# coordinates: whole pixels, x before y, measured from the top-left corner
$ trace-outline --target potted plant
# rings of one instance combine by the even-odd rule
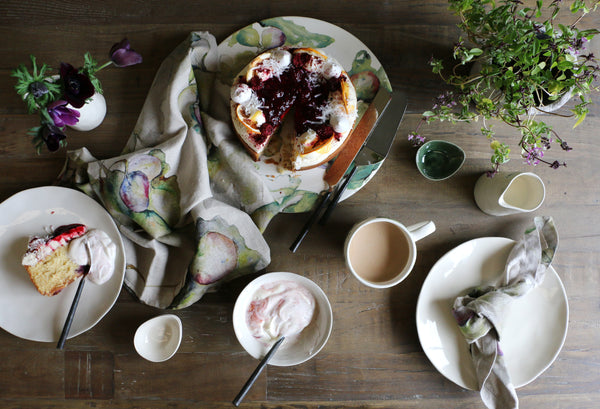
[[[589,93],[599,88],[595,84],[600,70],[597,60],[588,49],[587,44],[599,31],[595,29],[578,29],[577,25],[585,15],[596,10],[600,1],[574,0],[569,7],[571,24],[558,23],[566,18],[561,15],[561,0],[555,0],[545,6],[542,0],[537,0],[532,7],[524,6],[520,0],[505,0],[498,5],[492,0],[449,0],[451,10],[460,17],[459,27],[466,34],[455,44],[453,56],[457,64],[447,73],[441,60],[434,58],[430,60],[433,73],[439,74],[445,83],[454,86],[437,98],[431,110],[425,112],[415,131],[409,133],[409,138],[417,147],[426,140],[418,133],[422,124],[434,121],[467,122],[483,119],[482,134],[489,139],[492,150],[490,175],[497,173],[499,166],[509,160],[510,147],[496,138],[489,119],[498,119],[515,128],[520,134],[519,146],[522,155],[529,164],[545,163],[553,168],[558,168],[566,163],[545,158],[544,153],[554,142],[564,150],[571,150],[566,141],[539,117],[545,114],[559,115],[554,111],[570,98],[576,100],[570,114],[561,116],[574,116],[576,126],[584,120],[591,102]],[[471,64],[471,70],[466,69]]]

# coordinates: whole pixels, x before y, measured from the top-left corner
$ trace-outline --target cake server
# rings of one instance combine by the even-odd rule
[[[376,125],[365,143],[350,164],[351,168],[350,172],[346,177],[342,185],[338,187],[319,223],[324,224],[330,216],[358,167],[371,164],[378,163],[386,158],[390,150],[396,134],[405,112],[407,104],[407,95],[399,90],[392,93],[391,100],[378,120]]]
[[[388,105],[391,99],[391,93],[381,87],[373,100],[370,104],[358,123],[346,145],[326,172],[323,179],[329,184],[330,190],[337,185],[349,168],[358,153],[377,125]]]
[[[355,171],[356,167],[355,165],[350,173],[338,187],[338,184],[353,164],[359,152],[363,150],[365,141],[369,142],[375,129],[379,129],[379,123],[392,99],[392,94],[381,87],[375,97],[361,118],[353,132],[347,146],[341,152],[327,171],[324,176],[324,180],[328,183],[330,187],[327,191],[323,192],[317,206],[290,248],[291,252],[295,252],[310,229],[319,216],[324,207],[329,206],[321,220],[323,224],[331,213]],[[403,97],[404,103],[398,123],[401,119],[406,106],[406,97]],[[397,128],[397,124],[390,141],[390,147]],[[388,148],[381,160],[387,156]],[[329,200],[333,193],[333,199]],[[381,151],[377,144],[376,148]]]

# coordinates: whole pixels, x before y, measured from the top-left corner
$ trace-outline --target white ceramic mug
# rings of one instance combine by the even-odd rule
[[[409,275],[415,263],[417,254],[416,242],[422,238],[434,232],[436,228],[433,221],[422,222],[408,227],[392,219],[379,217],[365,220],[357,224],[352,228],[347,236],[344,247],[345,258],[347,266],[351,272],[361,283],[374,288],[388,288],[401,282]]]
[[[491,178],[484,174],[479,178],[475,185],[474,192],[475,201],[479,208],[485,213],[496,216],[506,215],[518,213],[531,212],[539,208],[543,202],[545,197],[545,187],[543,182],[540,177],[530,172],[500,172]]]

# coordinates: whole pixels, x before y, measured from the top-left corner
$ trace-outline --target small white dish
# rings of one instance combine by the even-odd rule
[[[463,295],[469,288],[495,283],[504,270],[508,255],[515,242],[507,238],[495,237],[486,237],[467,241],[445,254],[432,268],[424,282],[417,303],[416,323],[420,343],[429,360],[442,375],[465,389],[479,390],[478,382],[468,346],[452,314],[452,306],[456,297]],[[568,325],[569,310],[566,292],[557,272],[550,266],[546,272],[543,282],[524,296],[513,301],[508,307],[500,342],[509,374],[516,388],[526,385],[543,373],[556,359],[565,341]]]
[[[293,340],[286,339],[268,364],[276,366],[290,366],[299,364],[312,358],[320,352],[327,342],[332,331],[333,317],[331,306],[327,296],[319,286],[308,278],[290,272],[276,272],[262,275],[248,284],[237,298],[233,313],[233,324],[236,337],[244,349],[252,356],[257,359],[262,359],[271,347],[272,343],[267,344],[254,337],[247,324],[246,318],[248,309],[257,290],[265,284],[280,281],[292,281],[301,285],[311,292],[315,300],[315,310],[311,323]]]
[[[139,355],[151,362],[162,362],[171,358],[176,352],[180,345],[182,337],[182,324],[180,318],[172,314],[164,314],[151,319],[143,323],[137,330],[134,337],[134,346]]]

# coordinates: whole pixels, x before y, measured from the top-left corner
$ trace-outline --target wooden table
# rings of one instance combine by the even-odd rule
[[[480,212],[473,199],[473,185],[480,174],[488,169],[489,149],[476,124],[455,126],[432,124],[423,131],[429,139],[448,139],[465,148],[468,160],[456,176],[444,182],[428,182],[416,170],[413,151],[406,138],[443,85],[426,67],[431,54],[448,58],[459,32],[444,0],[406,1],[267,1],[105,1],[5,0],[0,3],[0,201],[23,189],[51,184],[64,163],[65,151],[36,155],[25,132],[37,124],[14,92],[10,71],[33,54],[56,68],[61,60],[78,64],[86,50],[102,61],[113,43],[126,36],[144,57],[144,64],[124,69],[107,69],[100,74],[108,101],[108,114],[102,126],[87,133],[69,132],[69,149],[86,146],[100,159],[119,153],[130,133],[160,62],[193,30],[209,30],[219,41],[235,30],[260,19],[284,15],[304,15],[335,23],[363,41],[381,59],[394,87],[405,89],[410,97],[408,111],[387,161],[367,187],[340,205],[326,227],[316,227],[294,255],[287,250],[306,218],[302,215],[277,216],[265,232],[273,257],[266,271],[292,271],[316,281],[328,294],[335,318],[333,333],[327,345],[315,359],[294,367],[267,367],[242,405],[255,408],[308,407],[483,408],[478,393],[461,389],[438,373],[423,353],[417,335],[415,317],[417,297],[428,271],[445,252],[470,239],[487,236],[518,238],[533,214],[493,217]],[[0,331],[0,408],[154,408],[227,407],[258,362],[245,353],[234,335],[231,319],[235,297],[251,277],[236,280],[187,309],[175,312],[183,321],[184,335],[180,350],[171,360],[155,365],[137,356],[131,339],[138,324],[164,312],[138,303],[124,290],[114,307],[96,327],[68,342],[66,351],[58,351],[53,344],[30,342]],[[553,215],[560,234],[560,246],[554,264],[567,290],[570,309],[569,330],[564,347],[554,364],[532,383],[518,390],[522,408],[596,408],[600,399],[600,227],[598,173],[600,106],[593,105],[586,121],[573,131],[571,121],[549,120],[574,149],[564,157],[569,167],[556,170],[545,167],[528,168],[516,154],[505,170],[534,171],[544,180],[548,196],[536,215]],[[415,269],[405,282],[388,290],[369,290],[350,275],[343,262],[342,247],[346,232],[357,221],[373,215],[385,215],[407,224],[430,219],[437,223],[437,233],[420,241]],[[516,136],[498,124],[498,133],[506,135],[516,153]],[[587,19],[588,26],[600,27],[600,14]]]

